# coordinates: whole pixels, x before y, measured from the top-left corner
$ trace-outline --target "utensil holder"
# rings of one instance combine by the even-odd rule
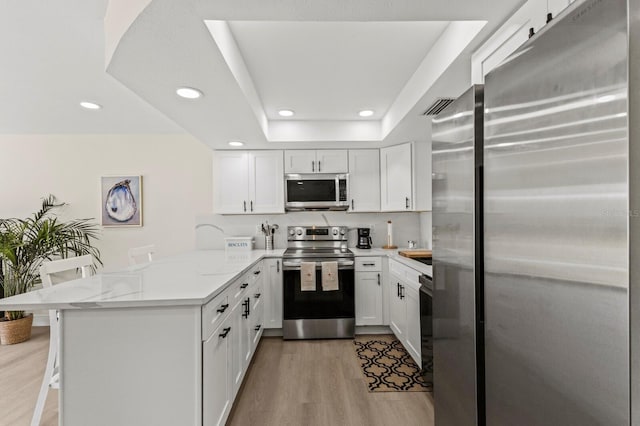
[[[273,250],[274,248],[274,237],[272,236],[265,236],[265,249],[268,250]]]

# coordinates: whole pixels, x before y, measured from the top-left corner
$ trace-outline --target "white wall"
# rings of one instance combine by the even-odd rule
[[[143,175],[143,228],[104,228],[97,246],[101,252],[105,271],[120,269],[127,265],[127,250],[131,247],[155,243],[158,257],[195,249],[195,215],[211,212],[212,202],[212,157],[210,148],[188,135],[0,135],[0,217],[24,217],[38,210],[42,197],[51,193],[68,204],[61,218],[95,218],[99,223],[100,211],[100,177],[107,175]]]

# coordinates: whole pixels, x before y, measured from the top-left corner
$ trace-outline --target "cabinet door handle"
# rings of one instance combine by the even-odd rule
[[[318,161],[318,172],[321,172],[321,163],[322,162]]]
[[[231,329],[231,327],[228,327],[223,329],[223,333],[219,334],[219,337],[224,338],[226,338],[229,333]]]
[[[261,270],[258,270],[252,273],[255,275],[259,275],[261,272]]]
[[[223,304],[223,306],[222,304],[218,310],[217,308],[217,312],[220,313],[224,313],[229,306],[229,304]]]
[[[380,287],[381,283],[381,280],[380,273],[378,273],[377,276],[377,283]]]
[[[258,293],[254,295],[256,299],[259,299],[261,295],[261,293]]]
[[[405,197],[405,205],[406,209],[409,209],[409,197]]]
[[[243,209],[245,213],[247,210],[246,201],[243,201]]]
[[[257,325],[255,328],[255,331],[259,331],[261,327],[261,325]]]
[[[277,264],[277,271],[279,274],[280,270],[280,262],[278,259]]]
[[[405,289],[404,285],[399,286],[402,288],[400,288],[401,290],[401,294],[400,292],[401,297],[399,298],[404,299],[405,295],[404,290]]]
[[[315,161],[312,161],[312,172],[315,172]]]
[[[363,266],[375,266],[375,263],[363,263]]]
[[[247,288],[249,284],[248,283],[244,283],[242,284],[241,284],[240,288],[243,289]]]
[[[351,202],[351,208],[353,211],[354,207],[354,199],[352,199]]]
[[[397,297],[401,298],[400,297],[400,284],[398,281],[397,286]]]
[[[250,300],[248,297],[242,304],[244,307],[244,311],[242,315],[242,317],[247,318],[250,314]]]
[[[250,204],[250,211],[252,212],[254,211],[253,206],[253,202],[251,199]]]

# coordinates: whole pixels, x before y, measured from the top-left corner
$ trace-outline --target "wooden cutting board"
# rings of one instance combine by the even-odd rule
[[[403,250],[398,252],[400,255],[409,258],[425,258],[432,257],[432,250]]]

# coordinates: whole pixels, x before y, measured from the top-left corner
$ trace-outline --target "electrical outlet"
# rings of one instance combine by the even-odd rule
[[[372,234],[375,233],[375,225],[371,224],[369,225],[370,231]]]
[[[259,224],[260,225],[256,225],[255,231],[255,235],[260,235],[261,233],[261,225]]]

